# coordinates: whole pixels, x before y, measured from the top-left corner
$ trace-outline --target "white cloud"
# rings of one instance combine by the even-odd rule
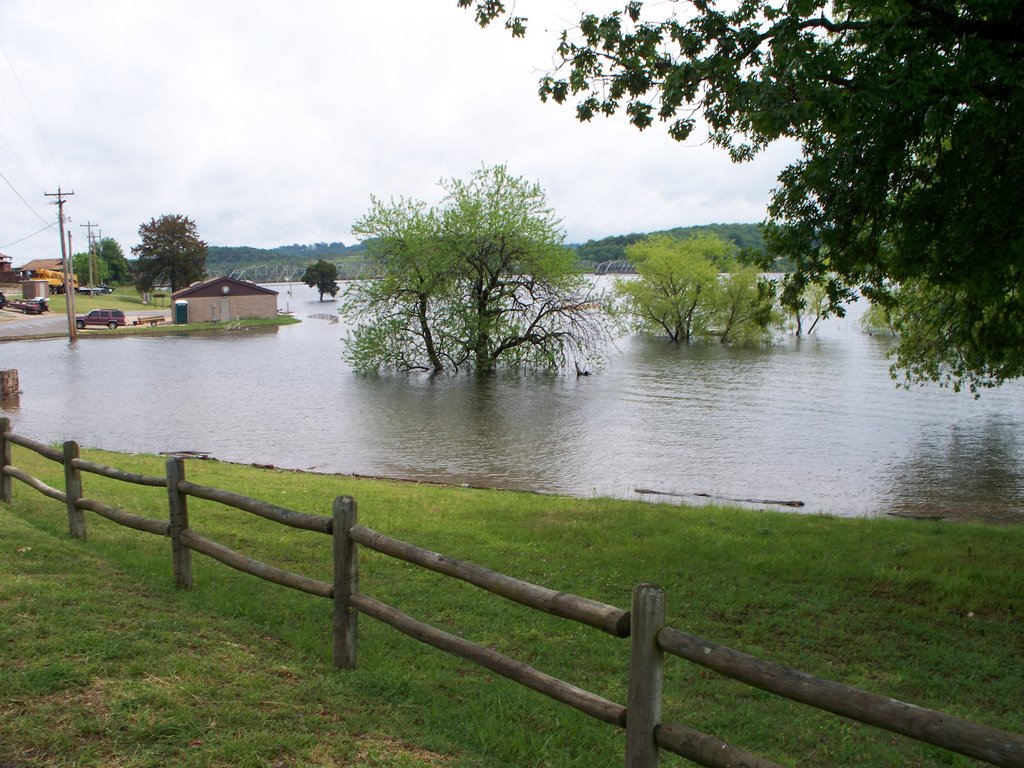
[[[184,0],[174,3],[9,0],[0,7],[0,36],[14,68],[0,60],[0,119],[0,170],[31,205],[31,212],[6,184],[0,184],[0,246],[31,233],[55,216],[42,191],[75,190],[69,206],[78,250],[85,231],[74,225],[92,220],[127,249],[136,243],[138,225],[164,213],[183,213],[195,219],[209,243],[262,246],[339,239],[352,243],[351,223],[367,209],[370,195],[419,197],[435,202],[440,177],[463,177],[484,164],[507,163],[512,172],[538,180],[548,192],[571,241],[696,223],[761,220],[777,172],[796,155],[792,147],[775,148],[753,163],[737,167],[718,149],[677,145],[657,126],[641,134],[619,117],[577,124],[572,106],[543,105],[536,95],[539,73],[550,65],[556,31],[578,15],[570,2],[538,6],[526,40],[513,40],[500,26],[482,31],[453,0],[309,0],[299,3]],[[46,233],[4,250],[18,261],[51,255],[60,249],[56,234]],[[13,77],[15,71],[38,121],[38,129]]]

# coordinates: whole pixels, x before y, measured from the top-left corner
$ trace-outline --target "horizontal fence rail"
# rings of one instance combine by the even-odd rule
[[[709,768],[783,768],[778,764],[737,748],[709,735],[677,723],[666,723],[655,726],[654,739],[659,747],[691,760],[702,766]]]
[[[265,502],[228,491],[200,485],[185,481],[178,481],[177,488],[181,493],[230,506],[291,527],[331,534],[332,524],[331,518],[322,516],[297,512]]]
[[[74,458],[71,463],[73,467],[82,471],[103,476],[120,481],[145,486],[166,488],[167,484],[166,477],[150,476],[127,472],[79,458]]]
[[[169,522],[135,515],[94,500],[86,499],[77,499],[75,503],[77,508],[94,512],[111,521],[123,526],[150,533],[163,536],[169,536]]]
[[[663,628],[656,638],[663,650],[726,676],[786,698],[955,751],[1001,766],[1024,766],[1024,738],[1011,733],[969,722],[938,711],[924,708],[813,676],[799,670],[764,660],[701,639],[672,628]]]
[[[31,487],[48,497],[66,503],[66,493],[57,489],[51,487],[40,480],[21,470],[12,466],[3,467],[3,474],[18,480]]]
[[[448,633],[416,620],[390,606],[360,593],[351,597],[352,605],[362,612],[387,624],[409,636],[440,649],[468,660],[607,723],[624,727],[627,708],[553,677],[491,649]]]
[[[553,590],[513,578],[470,562],[454,559],[382,534],[360,525],[349,528],[348,534],[354,541],[378,552],[469,583],[523,605],[564,618],[571,619],[602,630],[616,637],[629,637],[630,614],[616,607],[566,593]]]
[[[186,589],[192,587],[191,552],[195,551],[238,570],[282,586],[333,600],[332,642],[334,666],[352,668],[356,665],[358,615],[362,613],[424,643],[467,660],[606,723],[626,729],[626,764],[628,768],[657,768],[660,748],[712,768],[776,768],[776,764],[681,723],[662,722],[661,710],[664,656],[673,655],[769,693],[1007,768],[1024,768],[1024,737],[827,680],[707,641],[665,625],[664,591],[646,583],[633,588],[631,611],[530,583],[399,540],[358,524],[355,501],[347,496],[335,499],[333,518],[299,512],[235,493],[186,481],[182,458],[167,460],[165,477],[136,474],[81,459],[77,443],[68,440],[60,450],[12,432],[8,418],[0,418],[0,502],[11,502],[13,478],[67,507],[70,535],[85,539],[84,511],[90,511],[118,525],[170,538],[175,584]],[[630,638],[628,699],[626,707],[547,674],[498,651],[438,629],[359,591],[358,546],[465,582],[538,611],[585,624],[619,638]],[[188,497],[220,503],[290,527],[329,534],[333,540],[333,576],[330,584],[248,557],[189,528]],[[121,482],[166,489],[168,518],[164,520],[136,515],[84,496],[81,473],[85,472]],[[57,489],[13,465],[11,445],[29,450],[64,467],[65,491]]]
[[[182,540],[190,549],[197,551],[233,568],[274,583],[314,595],[329,598],[333,597],[333,585],[278,568],[257,560],[252,559],[193,531],[185,529],[181,534]]]
[[[14,444],[28,449],[50,460],[60,464],[64,464],[64,455],[62,450],[53,448],[43,443],[33,440],[29,438],[17,435],[8,431],[4,436],[6,440]]]

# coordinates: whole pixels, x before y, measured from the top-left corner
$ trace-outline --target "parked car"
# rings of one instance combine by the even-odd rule
[[[84,315],[80,315],[76,317],[76,327],[82,329],[92,326],[105,326],[113,330],[120,326],[125,326],[127,321],[124,312],[119,309],[95,309]]]

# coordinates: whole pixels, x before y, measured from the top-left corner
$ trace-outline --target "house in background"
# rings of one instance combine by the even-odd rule
[[[272,318],[278,315],[277,299],[278,293],[250,282],[228,277],[218,277],[191,285],[172,294],[173,319],[174,323],[221,322],[245,318]]]
[[[10,286],[20,284],[20,276],[12,269],[12,258],[0,253],[0,285],[5,285]]]
[[[57,258],[55,259],[38,259],[30,261],[17,269],[21,280],[26,280],[40,277],[40,270],[61,273],[63,272],[63,259]]]

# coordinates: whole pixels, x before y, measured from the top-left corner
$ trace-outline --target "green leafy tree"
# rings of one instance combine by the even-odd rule
[[[966,292],[951,293],[927,281],[917,280],[892,287],[872,305],[862,320],[862,327],[872,332],[883,331],[899,339],[893,354],[892,373],[908,386],[923,379],[935,379],[946,373],[951,386],[958,391],[965,385],[977,396],[981,387],[1009,377],[1009,372],[996,368],[991,370],[991,379],[980,380],[967,372],[978,368],[978,360],[970,358],[967,353],[982,344],[978,341],[964,336],[985,333],[984,323],[968,329],[956,320],[964,311],[962,304],[972,299]]]
[[[732,246],[715,236],[695,236],[683,240],[664,235],[656,235],[626,248],[627,257],[636,267],[638,278],[616,281],[616,293],[625,300],[627,311],[636,321],[636,330],[664,332],[671,342],[688,344],[696,338],[709,336],[713,322],[719,271],[714,261],[728,258]]]
[[[372,196],[370,211],[353,226],[353,235],[370,239],[369,252],[386,266],[381,277],[348,291],[346,312],[360,323],[360,327],[350,340],[350,357],[359,369],[426,370],[436,372],[458,367],[461,359],[457,315],[449,310],[457,300],[455,261],[450,251],[442,242],[439,214],[421,201],[401,199],[387,203]]]
[[[322,303],[325,294],[329,294],[333,299],[339,291],[339,287],[337,283],[337,266],[333,263],[320,259],[308,266],[300,280],[310,287],[315,287],[319,293],[319,299]]]
[[[895,337],[897,333],[895,325],[895,314],[892,306],[879,303],[872,303],[862,316],[860,323],[862,330],[872,335],[880,333]]]
[[[757,267],[739,265],[734,260],[736,248],[715,234],[698,234],[685,238],[657,235],[628,247],[625,253],[637,271],[637,278],[616,281],[616,294],[624,300],[627,313],[634,318],[634,328],[641,332],[664,333],[672,343],[681,344],[716,338],[723,343],[758,343],[769,340],[783,320],[777,306],[775,284],[762,278]],[[732,267],[732,271],[724,273],[720,270]]]
[[[808,283],[797,297],[788,301],[787,306],[790,315],[792,331],[797,338],[813,334],[821,320],[825,318],[830,312],[828,286],[819,282],[817,283]]]
[[[719,281],[715,311],[715,332],[722,343],[739,344],[757,344],[770,341],[773,335],[783,324],[783,316],[778,306],[776,284],[761,277],[759,269],[753,265],[738,268]]]
[[[380,280],[354,284],[346,295],[346,314],[356,325],[347,347],[350,359],[358,370],[473,371],[482,375],[500,369],[554,369],[596,354],[607,333],[599,299],[577,268],[573,254],[562,245],[564,236],[540,186],[512,175],[502,166],[481,169],[466,180],[443,180],[444,199],[438,209],[419,201],[401,200],[386,203],[373,199],[370,211],[353,227],[356,234],[369,239],[370,252],[381,261],[383,274]]]
[[[139,227],[140,244],[131,249],[136,258],[134,283],[140,292],[145,293],[162,284],[169,284],[173,292],[204,278],[207,244],[199,238],[195,222],[182,214],[162,215],[159,219],[152,219]]]
[[[623,11],[601,16],[584,12],[577,26],[562,33],[554,72],[541,79],[540,96],[561,103],[573,98],[580,121],[621,111],[641,130],[660,120],[674,139],[687,140],[703,118],[711,142],[727,150],[736,161],[748,160],[778,138],[800,142],[803,156],[783,171],[769,208],[768,254],[789,257],[795,268],[785,287],[784,300],[796,304],[809,282],[827,285],[830,308],[837,313],[858,288],[868,297],[882,301],[892,285],[906,285],[937,300],[947,311],[942,339],[900,335],[900,348],[919,337],[922,346],[899,353],[896,366],[912,381],[944,381],[955,386],[989,386],[1024,374],[1024,162],[1024,22],[1019,3],[999,0],[853,2],[745,0],[722,7],[698,0],[683,14],[673,1],[666,16],[652,16],[643,2],[627,1]],[[500,0],[458,0],[458,6],[473,8],[484,26],[507,12]],[[514,36],[525,33],[524,17],[505,18]],[[660,3],[649,5],[657,14],[666,7]]]
[[[119,243],[114,239],[109,237],[100,239],[98,251],[99,259],[104,266],[105,274],[104,281],[116,285],[124,285],[130,283],[131,275],[129,264]]]
[[[89,285],[90,279],[90,261],[92,261],[92,271],[91,275],[94,284],[98,285],[107,281],[107,272],[106,263],[95,254],[83,253],[78,253],[74,255],[72,263],[74,273],[78,281],[79,286],[85,286]]]

